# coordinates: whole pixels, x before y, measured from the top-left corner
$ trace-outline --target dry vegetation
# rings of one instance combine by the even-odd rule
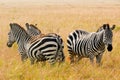
[[[62,5],[31,5],[33,4],[27,5],[21,5],[14,6],[13,4],[9,5],[3,4],[1,2],[0,7],[0,80],[119,80],[120,78],[120,40],[120,10],[120,4],[116,4],[112,3],[110,4],[82,5],[70,5],[66,4]],[[31,66],[29,61],[22,63],[20,59],[20,55],[18,54],[17,45],[15,44],[12,48],[8,48],[6,45],[7,39],[8,38],[7,34],[9,30],[9,23],[11,23],[14,22],[18,23],[24,27],[26,22],[35,24],[37,23],[40,30],[44,33],[46,33],[53,32],[61,35],[64,40],[65,47],[64,51],[66,58],[66,59],[65,63],[59,66],[57,64],[52,66],[48,64],[45,66],[38,64]],[[103,57],[102,61],[102,65],[99,67],[95,66],[97,65],[91,66],[89,59],[82,59],[78,64],[72,65],[69,64],[69,59],[67,50],[66,45],[66,38],[70,32],[76,29],[81,29],[92,32],[92,31],[96,31],[98,27],[99,27],[104,23],[108,23],[117,25],[115,30],[113,31],[114,35],[113,40],[113,46],[114,48],[112,52],[110,52],[106,51]]]

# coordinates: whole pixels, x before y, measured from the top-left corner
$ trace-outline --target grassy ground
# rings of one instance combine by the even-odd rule
[[[30,4],[25,6],[25,2],[23,5],[18,5],[18,3],[15,7],[14,4],[9,5],[2,3],[0,5],[0,80],[119,80],[120,78],[120,50],[120,34],[120,5],[118,2],[117,4],[111,3],[107,4],[107,3],[103,4],[99,4],[81,5],[70,5],[66,4],[62,5],[63,4],[57,5],[34,5]],[[9,23],[11,23],[14,22],[18,23],[24,27],[26,22],[35,24],[37,23],[38,24],[38,28],[44,33],[54,32],[62,36],[65,46],[64,52],[66,57],[66,59],[65,63],[59,66],[58,65],[58,64],[51,66],[48,64],[45,66],[38,64],[31,66],[29,61],[22,63],[20,59],[20,56],[17,49],[17,45],[16,44],[11,48],[7,48],[6,44],[8,37],[7,35],[9,31]],[[95,31],[104,23],[108,23],[111,25],[115,24],[116,28],[113,32],[114,36],[113,37],[113,51],[111,52],[105,51],[105,54],[103,55],[102,64],[100,67],[97,67],[96,64],[93,66],[90,64],[89,59],[82,59],[78,64],[70,65],[69,62],[69,58],[66,46],[66,39],[69,33],[72,31],[76,29],[82,29],[90,32]]]

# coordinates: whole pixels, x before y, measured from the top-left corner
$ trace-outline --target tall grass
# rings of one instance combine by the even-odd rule
[[[8,7],[3,5],[0,5],[0,13],[1,11],[0,18],[0,68],[0,80],[119,80],[120,78],[120,50],[120,40],[120,25],[119,27],[120,21],[120,9],[119,5],[108,5],[110,6],[104,5],[91,5],[85,6],[73,5],[73,7],[70,7],[65,5],[61,5],[57,6],[58,5],[40,6],[28,6],[26,7],[22,6],[22,7],[18,6],[14,8],[13,6]],[[31,66],[29,60],[24,63],[21,62],[19,53],[17,49],[17,45],[15,43],[12,48],[8,48],[6,45],[7,39],[8,38],[7,34],[9,30],[9,23],[13,23],[11,22],[16,22],[18,23],[24,27],[26,22],[35,24],[37,23],[38,24],[38,28],[44,33],[54,32],[62,36],[65,46],[64,52],[66,57],[65,63],[61,64],[63,65],[58,66],[58,64],[51,66],[49,64],[43,65],[41,63],[37,64]],[[90,32],[95,31],[96,31],[98,27],[99,27],[104,23],[117,24],[116,28],[113,32],[113,51],[111,52],[105,51],[102,61],[102,65],[99,67],[95,64],[92,66],[90,63],[89,59],[83,59],[76,64],[72,65],[69,64],[69,59],[68,52],[66,46],[66,39],[69,33],[74,30],[77,29],[82,29]]]

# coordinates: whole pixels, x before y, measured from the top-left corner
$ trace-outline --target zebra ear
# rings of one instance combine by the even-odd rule
[[[28,23],[24,24],[26,25],[27,29],[29,29],[29,24]]]
[[[111,30],[114,30],[116,25],[113,25],[111,28]]]
[[[12,29],[12,23],[9,24],[11,29]]]
[[[106,24],[107,29],[110,29],[109,24]]]
[[[103,24],[103,29],[106,29],[106,24]]]
[[[34,25],[37,26],[37,24]]]

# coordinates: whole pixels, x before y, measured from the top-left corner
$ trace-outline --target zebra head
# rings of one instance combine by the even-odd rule
[[[35,36],[41,34],[41,31],[36,27],[37,25],[36,23],[35,25],[26,23],[27,24],[25,24],[27,29],[27,33],[31,36]]]
[[[113,25],[110,29],[109,24],[104,24],[103,27],[103,31],[104,29],[103,34],[103,43],[107,46],[107,50],[110,51],[112,51],[113,47],[112,46],[112,39],[113,35],[112,31],[115,27],[115,25]],[[99,30],[102,31],[102,29]]]
[[[8,34],[8,38],[7,45],[9,47],[13,47],[11,46],[15,43],[15,39],[12,33],[12,32],[11,28]],[[10,26],[12,26],[12,23],[10,23]]]

